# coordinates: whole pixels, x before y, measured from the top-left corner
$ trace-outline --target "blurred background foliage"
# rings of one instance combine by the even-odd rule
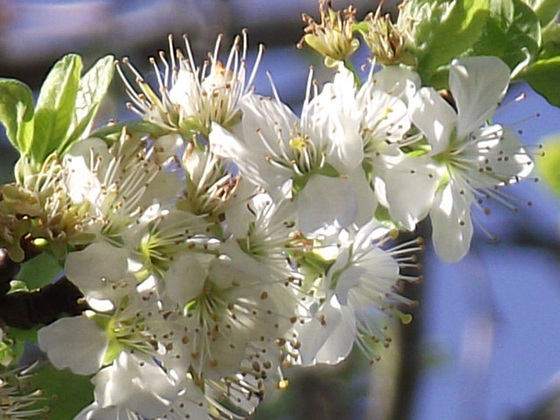
[[[466,419],[560,419],[560,321],[560,246],[559,233],[560,197],[560,146],[545,142],[546,157],[539,164],[545,181],[513,187],[507,201],[519,208],[515,212],[497,204],[489,217],[478,214],[480,228],[470,256],[454,266],[437,261],[429,247],[422,257],[425,282],[410,286],[404,293],[421,304],[408,310],[415,317],[410,325],[393,324],[391,349],[379,349],[381,361],[371,367],[358,352],[340,366],[288,370],[289,389],[270,394],[253,418],[257,420]],[[322,58],[294,47],[302,34],[301,12],[317,16],[317,0],[0,0],[0,76],[17,78],[37,90],[52,64],[68,51],[83,55],[86,69],[107,53],[129,58],[149,80],[154,80],[154,70],[148,66],[148,58],[167,48],[167,34],[173,33],[177,47],[183,47],[181,35],[187,33],[199,63],[212,50],[218,33],[224,34],[223,51],[227,52],[233,36],[243,28],[249,28],[251,49],[264,42],[266,51],[256,83],[258,93],[271,93],[266,71],[271,73],[282,99],[296,107],[302,102],[309,65],[314,65],[320,83],[331,75],[322,65]],[[560,132],[560,113],[523,85],[516,86],[497,117],[512,124],[536,155],[544,137]],[[124,86],[117,78],[113,83],[110,99],[104,104],[98,124],[103,125],[110,119],[129,120],[135,116],[125,108]],[[11,180],[16,154],[2,134],[0,141],[0,182]],[[377,1],[353,0],[361,16],[377,7]],[[395,12],[396,1],[385,1],[384,12]],[[357,66],[367,63],[367,56],[356,54]],[[347,1],[334,0],[334,8],[347,8]],[[501,238],[499,243],[494,245],[486,231]],[[523,101],[512,100],[521,93],[528,95]],[[429,232],[429,226],[422,225],[418,233]]]

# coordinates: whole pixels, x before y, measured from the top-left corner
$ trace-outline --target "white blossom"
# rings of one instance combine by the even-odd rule
[[[506,126],[486,123],[492,117],[509,84],[510,72],[506,64],[496,57],[470,57],[453,61],[450,68],[449,84],[454,106],[445,101],[433,88],[423,87],[410,103],[410,118],[426,137],[431,147],[429,155],[440,167],[442,172],[430,214],[433,230],[434,247],[439,256],[446,261],[459,261],[468,252],[473,232],[470,207],[486,196],[499,197],[495,189],[528,176],[533,167],[532,161],[512,129]]]
[[[382,327],[398,306],[411,303],[399,294],[400,282],[417,281],[419,277],[403,275],[400,269],[404,267],[416,267],[413,252],[421,250],[421,242],[415,240],[386,250],[381,247],[388,241],[388,229],[374,220],[361,227],[357,232],[348,232],[348,237],[342,238],[336,258],[328,270],[319,292],[324,296],[322,305],[310,308],[313,316],[311,321],[297,327],[298,339],[302,345],[299,350],[303,366],[318,363],[338,363],[347,357],[355,341],[372,362],[376,357],[371,344],[387,340]]]
[[[174,48],[171,36],[170,39],[170,64],[163,53],[159,55],[163,65],[163,72],[157,65],[155,59],[150,59],[157,76],[159,97],[126,58],[123,61],[135,75],[136,81],[140,89],[140,93],[130,84],[119,66],[118,68],[132,102],[129,107],[143,118],[163,128],[171,133],[178,133],[187,139],[194,134],[208,136],[213,121],[229,128],[239,120],[239,104],[252,90],[252,85],[262,54],[261,47],[252,72],[247,76],[247,34],[244,30],[241,36],[236,37],[226,62],[222,63],[218,57],[222,36],[219,36],[213,53],[209,55],[209,60],[201,67],[196,66],[189,42],[185,36],[187,57]]]
[[[363,149],[356,104],[352,95],[347,95],[347,88],[351,88],[352,79],[340,76],[332,83],[326,84],[322,92],[311,97],[311,76],[308,86],[308,91],[300,119],[277,97],[267,98],[254,95],[249,97],[241,104],[242,120],[239,127],[230,132],[216,124],[210,136],[211,150],[218,155],[233,161],[242,176],[258,186],[262,186],[274,197],[294,197],[298,210],[300,227],[305,234],[312,235],[322,234],[332,226],[336,229],[355,223],[364,224],[371,215],[375,204],[373,193],[367,185],[365,174],[360,166],[363,159]],[[337,203],[340,207],[330,212],[328,203]],[[312,222],[309,217],[312,213],[316,216]]]

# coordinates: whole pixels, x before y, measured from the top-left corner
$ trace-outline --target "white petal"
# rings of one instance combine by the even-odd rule
[[[410,117],[412,121],[424,134],[432,147],[432,155],[438,154],[448,149],[451,135],[455,127],[457,119],[457,115],[450,105],[432,88],[421,88],[411,101],[409,108]]]
[[[93,321],[84,316],[62,318],[38,331],[38,337],[39,347],[48,354],[49,360],[58,369],[68,368],[76,374],[87,375],[95,373],[101,368],[104,355],[108,345],[108,336]]]
[[[297,197],[300,228],[304,234],[322,234],[327,235],[331,234],[340,227],[345,227],[357,222],[364,223],[372,217],[375,204],[373,191],[369,188],[363,174],[354,176],[337,178],[318,175],[312,176]]]
[[[221,157],[232,160],[237,167],[240,174],[253,184],[260,187],[264,187],[268,189],[277,189],[293,175],[290,169],[284,169],[271,165],[266,158],[270,153],[261,147],[262,143],[260,139],[256,142],[254,138],[255,132],[250,136],[243,135],[243,139],[220,126],[214,123],[209,138],[211,152]],[[244,118],[245,125],[250,125]],[[245,131],[250,130],[247,126]],[[276,135],[273,140],[277,139]]]
[[[353,264],[348,267],[344,269],[340,276],[337,280],[335,291],[336,296],[341,305],[348,306],[348,294],[351,289],[355,288],[360,286],[362,277],[366,274],[366,270],[362,267]],[[335,266],[332,267],[334,270]]]
[[[383,182],[383,188],[379,188],[380,184],[376,181],[376,193],[385,191],[385,197],[391,217],[396,221],[402,224],[407,230],[412,231],[420,220],[426,217],[432,205],[439,178],[438,172],[429,158],[425,156],[409,157],[403,154],[398,156],[386,156],[379,160],[377,168],[380,174],[378,180]],[[379,170],[384,167],[383,171]]]
[[[184,184],[175,172],[159,171],[155,177],[150,181],[137,205],[146,208],[156,203],[168,202],[179,196],[184,188]]]
[[[470,209],[473,199],[472,193],[451,181],[442,191],[437,194],[430,216],[432,224],[432,238],[436,253],[442,259],[447,262],[456,262],[462,259],[469,250],[473,232],[473,227],[470,215]]]
[[[353,240],[353,248],[358,251],[367,252],[372,249],[372,244],[379,241],[387,235],[391,230],[387,225],[380,223],[377,219],[373,218],[367,223],[360,227]]]
[[[406,132],[410,129],[410,122],[407,107],[403,101],[380,90],[371,90],[369,94],[364,99],[365,103],[364,107],[365,111],[363,124],[369,131],[368,136],[372,137],[380,143],[390,142],[390,143],[401,140]]]
[[[82,292],[87,297],[92,297],[98,299],[109,299],[116,294],[111,286],[119,282],[127,277],[128,261],[127,263],[128,253],[126,249],[113,246],[104,241],[99,241],[91,244],[83,250],[70,253],[67,258],[65,265],[65,273],[68,279],[74,283]]]
[[[329,121],[325,126],[328,132],[324,134],[329,140],[332,146],[327,148],[327,150],[332,150],[327,159],[330,164],[340,173],[345,175],[351,172],[359,166],[363,160],[364,156],[363,149],[363,141],[359,131],[359,123],[346,116],[341,114],[337,115],[329,111]]]
[[[207,419],[209,418],[207,402],[205,396],[201,390],[192,380],[184,379],[179,385],[180,390],[178,396],[173,403],[168,412],[162,415],[162,418],[167,419],[176,419],[180,418],[196,420],[197,419]]]
[[[457,106],[459,117],[457,126],[458,130],[458,137],[462,138],[479,127],[492,116],[496,107],[503,96],[508,86],[510,78],[510,71],[507,65],[497,57],[489,56],[482,57],[469,57],[456,60],[451,64],[449,78],[450,89]]]
[[[104,159],[108,159],[108,148],[106,143],[102,140],[98,138],[90,138],[74,143],[73,145],[65,155],[63,159],[63,163],[67,173],[65,182],[68,193],[74,202],[78,203],[88,200],[95,204],[101,192],[100,182],[97,175],[91,171],[92,164],[91,160],[92,152],[93,151]]]
[[[357,205],[357,211],[355,223],[360,226],[370,221],[373,216],[378,203],[375,194],[365,176],[365,174],[362,168],[358,167],[355,171],[350,174],[347,178],[352,188]]]
[[[192,71],[182,69],[178,72],[178,76],[169,92],[169,99],[175,104],[179,105],[182,111],[188,116],[193,114],[192,108],[199,96],[200,89],[198,85],[199,85],[197,78]]]
[[[324,317],[324,322],[320,322],[316,317],[311,322],[303,325],[297,338],[301,343],[300,353],[303,366],[310,366],[318,363],[333,364],[339,363],[348,356],[353,346],[357,333],[354,314],[351,308],[339,304],[334,295],[331,300],[323,305],[317,317]]]
[[[499,180],[501,180],[500,185],[507,183],[512,183],[529,176],[534,168],[534,163],[526,149],[524,147],[522,142],[512,128],[508,126],[501,126],[503,131],[498,145],[490,150],[488,157],[488,165],[492,167],[492,173],[496,175]]]
[[[256,95],[252,95],[240,104],[243,115],[242,122],[243,136],[248,147],[263,153],[269,153],[274,150],[277,155],[281,150],[280,142],[285,146],[289,146],[290,134],[299,124],[299,120],[293,112],[284,104],[277,100]]]
[[[137,357],[126,352],[122,352],[113,364],[101,370],[92,380],[95,386],[94,392],[96,400],[101,407],[118,406],[132,410],[145,417],[157,417],[167,410],[171,399],[175,398],[176,392],[175,387],[162,369],[150,360]]]
[[[181,307],[182,307],[201,293],[204,282],[207,276],[206,272],[198,260],[194,255],[187,254],[183,254],[176,259],[165,275],[165,280],[166,290],[170,298]]]
[[[348,69],[340,65],[333,83],[328,83],[324,86],[323,91],[310,102],[309,106],[304,109],[301,125],[305,133],[311,136],[311,141],[327,152],[328,156],[328,162],[334,166],[340,173],[346,174],[354,170],[363,161],[363,147],[360,129],[361,110],[355,96],[354,77]]]
[[[171,133],[154,139],[153,152],[156,158],[156,162],[159,164],[163,164],[171,158],[176,156],[178,151],[183,147],[184,141],[180,135],[176,133]]]
[[[126,420],[130,419],[133,420],[132,413],[129,417],[121,413],[126,410],[124,410],[113,406],[109,407],[102,408],[95,402],[86,407],[75,416],[73,420]]]
[[[389,66],[384,68],[375,74],[370,82],[375,88],[406,101],[410,99],[417,89],[421,84],[420,76],[416,73],[398,66]]]

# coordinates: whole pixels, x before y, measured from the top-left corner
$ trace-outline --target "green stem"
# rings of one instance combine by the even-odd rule
[[[348,60],[344,60],[344,66],[352,73],[354,77],[354,81],[358,89],[361,88],[362,84],[362,83],[358,74],[353,64]]]

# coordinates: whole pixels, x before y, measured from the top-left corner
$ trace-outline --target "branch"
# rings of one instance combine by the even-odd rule
[[[88,308],[79,289],[65,277],[56,282],[39,289],[31,291],[19,291],[8,294],[10,283],[19,270],[19,264],[15,263],[9,259],[5,250],[0,250],[0,321],[2,325],[26,330],[31,329],[40,324],[47,325],[64,316],[75,316],[80,314]]]

